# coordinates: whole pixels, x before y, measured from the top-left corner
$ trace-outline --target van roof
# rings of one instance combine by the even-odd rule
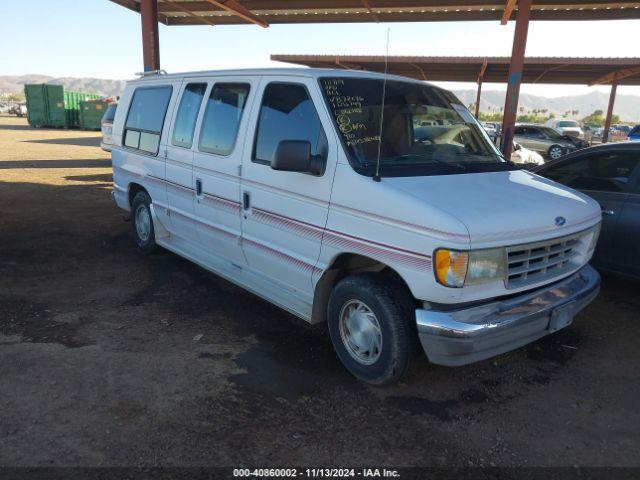
[[[395,80],[432,85],[427,82],[402,76],[359,70],[332,69],[330,68],[309,68],[294,67],[290,68],[275,68],[241,69],[217,70],[186,72],[167,74],[148,74],[136,79],[131,80],[127,83],[134,83],[150,81],[156,81],[162,79],[171,79],[194,78],[220,76],[286,76],[307,77],[316,78],[330,76],[369,78]]]

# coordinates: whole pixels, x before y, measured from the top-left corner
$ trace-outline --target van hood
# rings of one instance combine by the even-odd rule
[[[454,217],[467,227],[472,248],[478,248],[531,242],[570,234],[590,227],[601,219],[600,207],[594,200],[576,191],[529,172],[521,170],[514,171],[413,177],[387,177],[382,180],[388,187],[397,189]],[[421,223],[428,224],[429,219],[416,219]]]

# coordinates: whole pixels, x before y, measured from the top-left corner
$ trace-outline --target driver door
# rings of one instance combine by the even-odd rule
[[[244,149],[241,184],[242,200],[242,247],[249,265],[254,272],[265,276],[286,294],[294,296],[310,304],[313,298],[312,275],[320,253],[323,232],[326,225],[333,177],[336,164],[336,138],[331,133],[330,121],[322,100],[318,85],[310,79],[299,78],[292,82],[290,78],[274,77],[264,77],[258,89],[258,107],[253,110],[248,132],[253,132],[252,148]],[[327,159],[324,175],[316,176],[304,173],[272,170],[270,166],[279,143],[285,140],[302,140],[311,143],[311,154]]]

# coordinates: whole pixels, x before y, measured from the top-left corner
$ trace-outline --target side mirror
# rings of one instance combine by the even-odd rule
[[[275,153],[275,157],[271,163],[271,168],[275,170],[306,173],[318,176],[324,174],[325,164],[324,159],[311,155],[311,146],[310,142],[301,140],[284,140],[279,143]]]

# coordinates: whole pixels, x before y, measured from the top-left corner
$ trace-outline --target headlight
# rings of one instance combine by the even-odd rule
[[[435,275],[438,282],[443,285],[449,287],[460,288],[466,285],[475,285],[497,280],[503,280],[505,276],[505,248],[468,251],[459,251],[444,249],[438,249],[435,253]]]
[[[469,257],[468,273],[466,278],[465,285],[474,285],[505,278],[505,269],[506,261],[504,248],[491,249],[471,251]]]
[[[601,228],[601,224],[599,223],[594,229],[588,249],[587,253],[589,256],[592,255],[596,247],[600,232]]]

